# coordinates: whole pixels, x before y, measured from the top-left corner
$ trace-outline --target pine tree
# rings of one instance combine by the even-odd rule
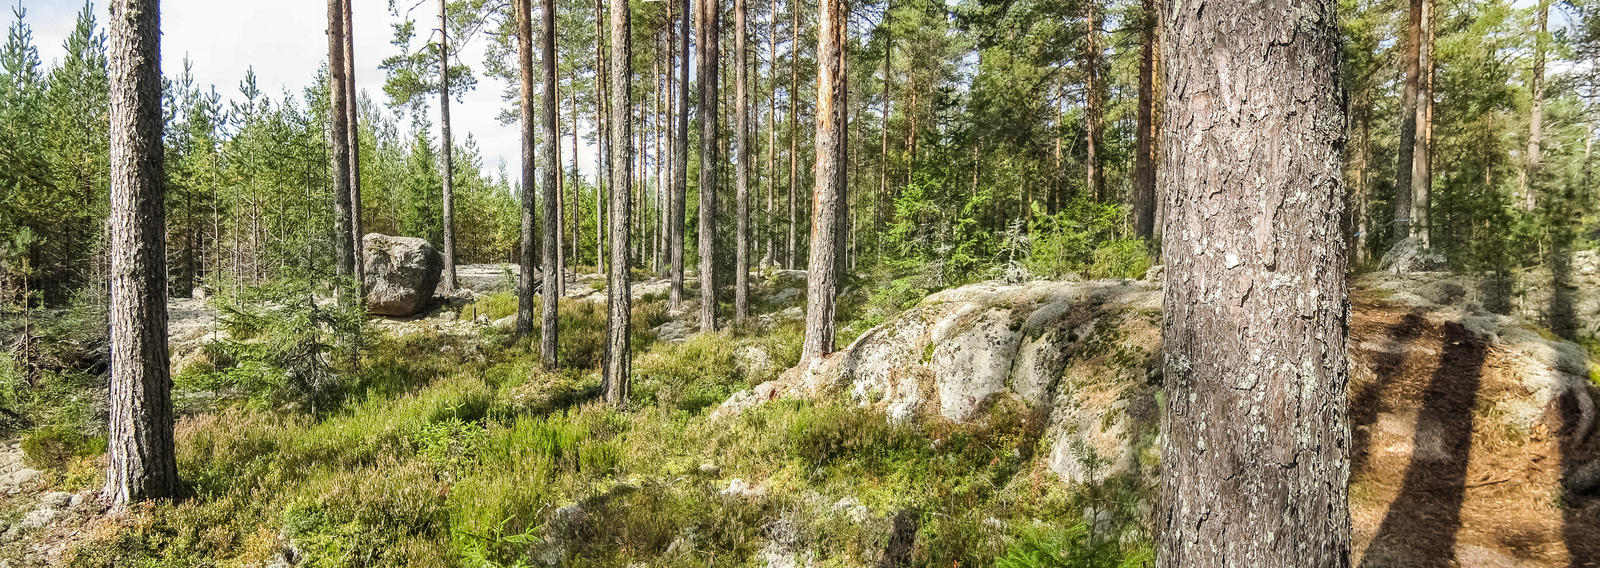
[[[847,140],[848,84],[845,69],[848,9],[843,0],[822,0],[819,13],[818,46],[818,72],[816,182],[813,199],[813,224],[808,262],[806,323],[801,360],[806,361],[832,352],[835,348],[835,305],[839,287],[840,255],[842,249],[841,226],[847,219],[845,205],[848,198],[846,171],[848,144]]]
[[[606,401],[617,406],[626,405],[630,391],[631,369],[630,334],[631,315],[630,256],[630,236],[632,169],[633,164],[631,121],[625,119],[611,121],[611,177],[612,181],[610,226],[611,260],[607,282],[608,308],[607,340],[602,378],[602,390]],[[629,0],[610,0],[610,71],[611,105],[616,116],[627,117],[632,116],[631,18]]]
[[[700,124],[699,210],[698,237],[700,296],[700,328],[702,332],[715,331],[717,299],[716,290],[716,194],[719,178],[719,99],[718,95],[720,47],[720,0],[702,0],[697,4],[696,59],[698,63],[698,112]]]
[[[137,501],[174,497],[179,489],[173,439],[172,385],[168,363],[167,332],[164,182],[159,29],[159,2],[152,0],[114,0],[109,7],[110,168],[111,174],[110,263],[111,386],[109,400],[108,467],[104,494],[113,507],[120,510]],[[330,0],[330,17],[337,1]]]

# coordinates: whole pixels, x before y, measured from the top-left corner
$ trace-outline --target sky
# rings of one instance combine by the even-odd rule
[[[327,0],[161,0],[162,72],[170,78],[181,72],[185,55],[190,58],[198,85],[213,85],[224,98],[238,97],[238,86],[248,68],[253,65],[259,89],[277,99],[286,87],[298,97],[327,57]],[[452,125],[457,144],[464,143],[467,132],[474,136],[482,154],[486,174],[495,175],[502,160],[515,181],[520,167],[520,138],[516,124],[502,126],[496,118],[506,103],[499,98],[505,84],[478,73],[478,87],[451,105]],[[388,101],[381,89],[385,78],[378,65],[386,57],[399,53],[389,42],[393,37],[391,24],[400,20],[388,9],[388,0],[354,0],[353,9],[357,87],[381,105]],[[48,67],[64,56],[63,42],[73,28],[83,0],[20,0],[41,56]],[[428,2],[413,13],[422,37],[437,19],[436,3]],[[462,48],[463,61],[477,71],[482,71],[483,38]],[[12,11],[18,0],[7,0],[0,14],[0,25],[9,28],[16,19]],[[106,0],[94,0],[99,27],[106,30]],[[592,148],[580,152],[580,168],[593,171]],[[434,125],[438,124],[436,101],[429,110]],[[413,2],[401,1],[399,9],[407,9]]]

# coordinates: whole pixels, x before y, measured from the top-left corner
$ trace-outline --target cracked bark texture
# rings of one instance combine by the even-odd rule
[[[520,80],[519,101],[522,167],[519,206],[521,216],[519,258],[520,267],[517,286],[518,303],[515,336],[520,338],[531,334],[533,325],[534,280],[533,269],[540,264],[535,253],[543,250],[535,239],[537,221],[535,211],[537,178],[535,169],[536,147],[534,98],[533,43],[531,0],[515,0],[513,9],[516,13],[518,51],[517,55]]]
[[[700,127],[700,144],[698,236],[700,295],[700,328],[702,332],[716,331],[716,249],[715,244],[716,222],[716,192],[719,175],[719,119],[718,69],[720,54],[720,0],[702,0],[697,3],[696,61],[698,65],[698,86]]]
[[[847,79],[844,66],[847,7],[841,0],[823,0],[819,5],[817,126],[815,171],[816,182],[813,194],[811,235],[808,265],[806,321],[801,361],[806,361],[835,351],[835,312],[838,289],[841,226],[845,218],[847,143]]]
[[[123,510],[132,502],[175,496],[179,488],[173,441],[172,383],[168,366],[163,151],[163,127],[159,41],[159,2],[155,0],[114,0],[109,7],[109,68],[110,272],[111,384],[109,395],[108,469],[104,495],[114,509]]]
[[[1163,255],[1167,277],[1164,326],[1166,414],[1163,419],[1161,510],[1158,527],[1158,567],[1345,567],[1349,565],[1348,454],[1346,249],[1339,229],[1345,198],[1339,165],[1345,130],[1344,101],[1338,70],[1338,33],[1333,0],[1232,1],[1170,3],[1164,16],[1166,30],[1163,45],[1166,96],[1162,183],[1166,209]]]
[[[558,310],[564,264],[559,240],[561,228],[558,176],[559,152],[557,145],[560,139],[557,120],[557,88],[555,36],[555,0],[542,0],[540,42],[542,76],[541,123],[543,130],[543,144],[540,158],[546,165],[541,176],[542,200],[542,217],[545,221],[542,227],[542,290],[540,348],[542,362],[546,369],[556,367],[558,344]]]
[[[630,241],[633,173],[632,136],[631,121],[624,118],[610,122],[612,144],[610,165],[613,190],[610,197],[610,224],[611,260],[607,284],[608,334],[602,380],[604,399],[614,405],[626,405],[629,393],[631,366],[629,329],[631,324]],[[614,116],[629,117],[632,111],[631,24],[628,0],[610,0],[610,53],[611,105]]]

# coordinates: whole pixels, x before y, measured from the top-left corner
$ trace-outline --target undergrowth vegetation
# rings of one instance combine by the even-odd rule
[[[656,342],[650,329],[667,320],[664,303],[653,298],[635,305],[637,349],[631,405],[619,410],[597,402],[604,310],[585,301],[560,306],[562,370],[541,369],[536,346],[483,324],[471,333],[382,333],[361,324],[341,333],[340,319],[313,304],[275,303],[275,310],[230,314],[230,339],[207,348],[179,377],[178,391],[233,392],[213,406],[188,412],[176,426],[180,473],[190,490],[188,499],[145,507],[113,520],[66,556],[68,566],[175,566],[262,565],[283,557],[301,566],[760,566],[779,554],[825,566],[875,565],[893,538],[912,538],[905,562],[919,566],[1133,566],[1150,557],[1137,514],[1108,521],[1093,512],[1107,502],[1140,503],[1144,490],[1107,483],[1090,491],[1061,484],[1039,458],[1046,417],[1026,407],[1000,407],[982,424],[955,424],[930,416],[892,423],[882,412],[838,400],[779,399],[738,414],[713,418],[712,413],[730,394],[768,380],[798,363],[802,329],[795,320],[696,335],[679,342]],[[858,317],[884,319],[927,292],[907,283],[847,302]],[[41,455],[82,455],[96,441],[58,434],[58,449],[40,450]],[[81,475],[59,477],[62,490],[88,489],[99,485],[98,469],[82,469]],[[494,318],[515,302],[501,293],[476,302],[478,313]],[[325,372],[329,391],[300,376]],[[45,465],[67,469],[70,457]]]

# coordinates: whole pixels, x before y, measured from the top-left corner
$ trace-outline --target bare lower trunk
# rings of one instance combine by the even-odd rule
[[[699,210],[698,236],[700,293],[701,301],[700,310],[701,332],[708,332],[716,330],[716,285],[715,272],[716,192],[719,168],[718,125],[718,81],[720,10],[717,0],[703,0],[696,6],[698,13],[697,49],[700,129]]]
[[[341,0],[342,20],[342,47],[345,70],[345,107],[347,119],[348,165],[350,216],[351,253],[354,282],[364,290],[364,276],[363,227],[361,205],[361,191],[359,127],[359,113],[355,74],[352,10],[352,0]]]
[[[749,115],[747,85],[747,49],[746,0],[735,0],[735,105],[736,197],[735,275],[734,323],[740,325],[748,314],[749,260],[750,245],[748,180],[750,171],[749,130]]]
[[[820,7],[818,37],[818,72],[816,177],[812,209],[812,222],[808,268],[806,322],[801,361],[807,361],[835,350],[835,304],[838,292],[841,225],[845,220],[847,137],[847,79],[844,73],[845,40],[848,9],[842,0],[822,0]]]
[[[776,113],[778,81],[776,64],[778,60],[777,43],[777,20],[778,6],[775,0],[769,10],[769,26],[768,49],[770,60],[768,68],[771,85],[768,114],[768,135],[766,189],[767,196],[765,220],[763,231],[766,252],[764,262],[769,264],[777,262],[780,258],[775,248],[777,243],[775,229],[777,216],[776,203],[777,186],[776,167],[777,128],[779,121]]]
[[[1433,88],[1433,40],[1434,0],[1425,0],[1421,19],[1421,34],[1418,53],[1418,66],[1420,75],[1418,79],[1414,140],[1414,151],[1412,163],[1411,204],[1410,218],[1414,234],[1424,248],[1430,243],[1431,159]]]
[[[1522,178],[1522,207],[1528,211],[1534,210],[1538,203],[1538,176],[1541,163],[1542,141],[1542,122],[1544,91],[1544,83],[1548,13],[1549,0],[1539,0],[1536,14],[1535,45],[1533,63],[1529,84],[1530,96],[1529,140],[1526,152],[1524,172]]]
[[[336,275],[342,279],[354,277],[354,244],[352,240],[351,210],[349,112],[347,67],[345,60],[343,0],[329,0],[329,126],[330,172],[332,176],[336,231],[334,237]],[[184,259],[186,266],[184,292],[194,287],[196,253],[191,220],[185,223],[185,246]],[[345,301],[353,301],[340,283],[337,293]]]
[[[449,106],[449,48],[447,28],[446,0],[439,0],[441,29],[440,56],[440,98],[442,177],[442,223],[443,227],[442,248],[443,267],[440,286],[444,292],[453,291],[456,287],[454,227],[453,220],[453,147]]]
[[[110,324],[111,384],[109,394],[108,466],[104,496],[115,510],[125,510],[132,502],[173,497],[180,489],[173,442],[173,420],[167,340],[165,225],[159,22],[158,0],[114,0],[109,6],[109,168],[111,195],[108,221],[110,237]],[[330,0],[330,52],[337,50],[337,0]]]
[[[612,255],[607,284],[608,310],[607,340],[602,381],[604,399],[614,405],[626,405],[629,394],[631,363],[629,327],[631,303],[629,272],[630,234],[632,170],[632,145],[631,120],[612,120],[611,129],[612,150],[611,163],[612,181],[610,238]],[[632,70],[631,65],[631,26],[628,0],[610,0],[611,59],[610,64],[612,109],[616,116],[631,117]]]
[[[1410,0],[1405,48],[1401,58],[1405,71],[1401,102],[1399,138],[1397,156],[1392,228],[1394,242],[1409,238],[1413,232],[1412,205],[1412,182],[1416,135],[1416,103],[1420,71],[1419,62],[1419,52],[1422,39],[1421,33],[1422,13],[1427,0]]]
[[[1163,247],[1167,276],[1164,329],[1166,414],[1162,422],[1161,512],[1156,526],[1158,566],[1194,568],[1251,566],[1336,568],[1349,566],[1350,536],[1347,496],[1350,438],[1347,403],[1347,257],[1339,229],[1345,197],[1340,167],[1345,121],[1339,70],[1338,31],[1334,0],[1313,0],[1292,10],[1264,10],[1243,0],[1228,0],[1220,4],[1172,3],[1164,19],[1171,41],[1164,42],[1166,105],[1163,194],[1168,205]]]
[[[1156,61],[1155,28],[1158,22],[1156,0],[1143,0],[1141,18],[1141,56],[1139,70],[1137,130],[1133,198],[1134,235],[1145,240],[1150,245],[1154,235],[1156,191],[1155,150],[1154,138],[1155,124],[1155,73]]]
[[[674,176],[669,216],[669,242],[671,270],[671,279],[669,295],[669,305],[675,308],[681,305],[684,293],[685,251],[685,237],[684,232],[687,189],[687,173],[688,157],[690,60],[689,51],[690,23],[690,0],[681,0],[682,11],[678,37],[679,69],[679,80],[677,84],[677,130],[674,143]]]
[[[791,82],[789,92],[789,187],[787,204],[788,214],[785,269],[794,269],[797,261],[797,236],[798,214],[797,204],[798,178],[798,139],[799,135],[798,114],[798,68],[800,45],[799,39],[800,27],[800,0],[790,0],[792,9],[791,46],[790,50],[791,68]]]
[[[535,169],[536,147],[534,98],[533,39],[531,7],[532,0],[514,0],[517,21],[518,63],[521,80],[519,98],[522,161],[520,202],[521,222],[521,241],[519,249],[518,305],[515,336],[524,337],[532,333],[535,278],[534,270],[539,264],[536,254],[542,241],[535,241],[537,182]]]
[[[556,76],[555,21],[555,0],[543,0],[540,38],[542,73],[542,109],[541,124],[543,131],[542,161],[546,164],[541,177],[543,215],[546,220],[542,229],[543,282],[542,293],[540,347],[542,364],[548,369],[558,365],[558,312],[563,266],[558,238],[561,231],[558,178],[559,156],[557,146],[559,140],[557,108]]]
[[[1086,147],[1085,170],[1085,194],[1103,201],[1107,196],[1101,194],[1100,173],[1098,165],[1098,147],[1100,112],[1099,103],[1100,75],[1100,52],[1096,41],[1099,25],[1095,8],[1098,0],[1088,0],[1085,4],[1087,9],[1086,20],[1087,26],[1085,60],[1086,83],[1085,106],[1085,137]]]

